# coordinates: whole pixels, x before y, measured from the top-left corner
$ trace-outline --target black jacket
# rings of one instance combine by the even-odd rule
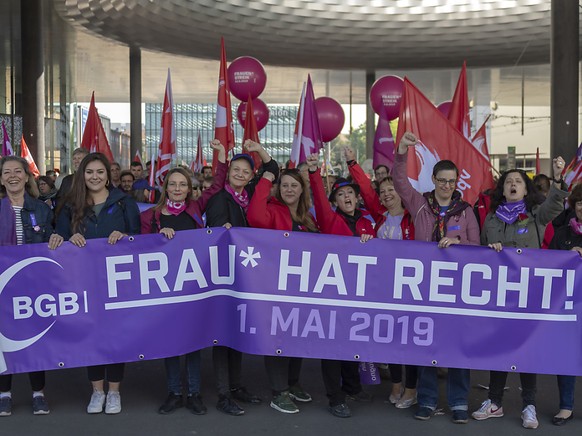
[[[579,235],[573,232],[569,224],[562,226],[555,230],[555,233],[549,247],[551,249],[565,250],[569,250],[575,247],[582,247],[582,235]]]

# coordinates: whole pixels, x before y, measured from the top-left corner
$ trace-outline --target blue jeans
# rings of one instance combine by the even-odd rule
[[[468,395],[470,387],[470,371],[466,369],[449,368],[447,378],[447,399],[450,410],[468,410]],[[417,387],[417,396],[419,407],[426,407],[432,410],[436,409],[438,401],[438,379],[436,367],[419,367],[419,377]]]
[[[201,376],[200,365],[201,359],[201,351],[195,351],[185,355],[186,359],[186,368],[188,384],[188,396],[200,392]],[[178,395],[182,395],[182,383],[180,365],[180,356],[173,357],[165,358],[165,363],[168,391],[171,393]]]
[[[558,375],[557,379],[559,391],[560,403],[559,409],[573,410],[575,385],[576,377],[572,376]]]

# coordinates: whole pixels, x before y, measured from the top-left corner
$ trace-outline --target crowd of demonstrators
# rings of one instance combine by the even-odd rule
[[[131,234],[160,233],[161,237],[172,239],[178,231],[212,227],[251,227],[358,237],[363,242],[376,238],[381,239],[426,241],[444,249],[456,244],[485,245],[499,252],[505,247],[574,250],[582,256],[582,185],[574,187],[569,196],[561,177],[565,162],[560,156],[553,161],[553,178],[539,174],[532,182],[522,170],[511,169],[503,173],[492,191],[482,193],[474,207],[463,201],[457,188],[458,170],[453,162],[444,159],[434,166],[432,176],[434,190],[419,194],[410,183],[405,170],[409,148],[418,142],[414,134],[406,131],[398,145],[392,172],[382,164],[375,168],[375,180],[371,181],[357,163],[351,147],[343,149],[351,179],[335,176],[324,182],[316,155],[310,156],[295,169],[280,170],[279,166],[260,144],[248,140],[243,146],[250,153],[256,153],[262,161],[261,169],[255,175],[253,158],[248,154],[236,154],[227,164],[225,147],[215,139],[211,144],[219,159],[213,175],[211,166],[205,166],[198,175],[184,167],[173,168],[167,174],[162,187],[157,189],[155,204],[140,214],[136,202],[147,202],[152,188],[141,163],[134,162],[125,170],[101,154],[78,149],[73,152],[73,174],[62,178],[58,191],[54,171],[34,180],[26,162],[18,157],[5,157],[0,160],[0,245],[44,243],[54,250],[66,242],[82,248],[92,238],[106,238],[111,245]],[[437,408],[438,392],[437,368],[389,364],[393,386],[387,400],[398,408],[408,408],[418,403],[415,419],[429,420]],[[262,399],[248,390],[242,382],[242,352],[218,344],[212,348],[213,366],[218,399],[216,408],[227,415],[240,416],[246,412],[238,403],[260,404]],[[200,395],[200,350],[185,354],[187,388],[182,383],[180,356],[168,357],[165,362],[168,396],[157,412],[167,414],[185,405],[193,414],[204,414],[207,410]],[[331,414],[341,418],[351,417],[351,411],[346,400],[371,401],[372,397],[363,390],[356,362],[321,359],[322,378]],[[311,402],[312,398],[299,383],[302,359],[279,356],[265,356],[266,375],[272,391],[271,408],[284,413],[299,413],[296,402]],[[124,363],[88,367],[88,376],[94,390],[86,412],[115,414],[121,411],[120,385],[124,374]],[[454,423],[465,424],[469,419],[468,399],[470,371],[464,368],[449,368],[447,372],[447,400]],[[503,416],[502,401],[507,372],[491,371],[488,398],[471,416],[476,420]],[[522,426],[536,429],[538,423],[535,405],[536,375],[521,373]],[[563,425],[572,419],[575,377],[558,374],[559,410],[552,420],[555,425]],[[33,396],[33,413],[46,415],[50,411],[44,395],[45,380],[44,371],[29,373]],[[12,376],[0,376],[0,416],[9,416],[12,410],[11,390]],[[569,208],[564,208],[564,199],[568,196]]]

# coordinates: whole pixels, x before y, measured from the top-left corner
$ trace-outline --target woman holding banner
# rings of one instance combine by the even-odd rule
[[[366,208],[370,213],[375,222],[375,229],[378,239],[414,240],[414,226],[411,215],[404,207],[401,199],[394,187],[393,178],[386,173],[385,178],[376,178],[379,188],[379,194],[374,190],[370,188],[370,181],[356,161],[355,151],[350,147],[346,147],[344,151],[346,160],[350,174],[355,182],[361,187],[361,194]],[[387,400],[397,408],[402,409],[408,408],[417,403],[416,392],[418,369],[416,365],[406,365],[406,379],[404,388],[402,384],[403,365],[397,364],[389,364],[390,373],[392,384],[392,391]]]
[[[415,240],[437,242],[439,248],[446,248],[456,244],[479,245],[479,227],[475,216],[470,205],[462,200],[456,186],[459,172],[454,163],[448,160],[439,161],[433,168],[432,177],[435,189],[429,193],[419,194],[410,183],[406,171],[409,146],[414,146],[418,141],[414,134],[407,132],[401,138],[395,158],[393,169],[394,185],[406,208],[411,213],[415,226]],[[447,400],[453,415],[453,423],[464,424],[468,422],[468,394],[470,386],[470,373],[468,369],[450,368],[447,375]],[[436,408],[438,400],[438,380],[436,367],[420,367],[417,394],[419,408],[414,418],[421,420],[429,420]]]
[[[211,147],[218,152],[217,156],[219,162],[214,184],[209,189],[205,190],[198,200],[192,200],[192,183],[190,175],[183,167],[177,167],[169,170],[165,177],[161,195],[157,205],[143,212],[140,217],[142,234],[151,233],[159,233],[168,239],[173,239],[177,231],[204,228],[202,217],[208,200],[222,188],[226,175],[226,156],[224,146],[215,138],[211,143]],[[188,392],[186,406],[193,414],[202,415],[206,413],[208,409],[204,406],[200,393],[201,376],[200,369],[201,351],[197,350],[185,355],[188,386]],[[182,394],[182,381],[180,366],[180,355],[164,359],[168,392],[168,397],[158,410],[159,414],[169,414],[184,405]]]
[[[265,171],[256,188],[248,209],[248,215],[249,225],[253,227],[289,231],[319,232],[318,226],[314,218],[309,211],[309,192],[303,178],[298,169],[290,169],[283,172],[280,182],[277,186],[274,197],[269,198],[271,190],[276,179],[276,175],[269,171]],[[278,356],[265,356],[265,364],[273,395],[270,405],[274,409],[283,413],[293,414],[300,412],[294,401],[301,402],[312,402],[311,396],[303,390],[299,383],[299,379],[302,362],[301,358]]]
[[[361,210],[357,208],[357,197],[361,189],[358,185],[343,178],[338,178],[333,185],[329,197],[327,199],[318,165],[318,156],[314,154],[308,157],[309,174],[316,214],[322,232],[328,234],[359,237],[362,242],[366,242],[374,238],[376,234],[371,222],[363,216]],[[359,372],[359,362],[322,359],[321,364],[324,383],[329,401],[329,410],[332,415],[342,418],[351,417],[351,412],[346,402],[346,397],[356,401],[370,402],[373,397],[362,389]],[[371,189],[368,180],[363,189]],[[331,209],[330,201],[336,205],[336,210]]]
[[[247,212],[255,183],[254,162],[252,157],[248,154],[237,154],[232,159],[228,168],[227,181],[223,189],[213,196],[208,203],[206,211],[207,227],[248,227]],[[247,391],[241,381],[242,352],[223,346],[214,346],[213,351],[213,364],[219,400],[216,407],[220,411],[230,415],[237,416],[243,415],[244,411],[235,400],[251,404],[259,404],[263,401],[257,396]],[[278,176],[279,172],[277,162],[273,160],[260,144],[247,139],[244,145],[245,150],[257,153],[263,162],[262,170],[270,172]]]
[[[560,157],[553,159],[553,182],[547,197],[540,193],[524,171],[515,169],[504,172],[498,181],[493,193],[490,211],[485,219],[481,235],[481,243],[499,252],[505,247],[520,248],[541,248],[546,226],[563,211],[563,200],[568,194],[561,174],[564,168],[564,160]],[[489,397],[472,415],[474,419],[479,420],[503,416],[502,400],[508,372],[490,371]],[[523,411],[521,416],[523,427],[536,429],[539,424],[537,419],[535,406],[536,374],[521,373]]]
[[[27,163],[23,158],[15,156],[5,156],[0,161],[0,245],[4,246],[37,243],[49,243],[49,248],[54,249],[62,243],[62,238],[53,233],[52,223],[53,215],[51,208],[42,201],[38,200],[39,193],[37,185]],[[32,390],[32,409],[34,415],[44,415],[50,412],[49,407],[44,395],[45,375],[44,370],[28,373]],[[0,416],[10,416],[12,412],[12,397],[11,393],[12,375],[0,375]]]
[[[570,219],[567,225],[558,228],[550,244],[550,249],[567,250],[575,251],[582,256],[582,184],[577,184],[572,190],[568,198],[569,209],[575,212],[575,216]],[[573,418],[574,391],[576,376],[557,375],[559,394],[559,412],[552,419],[552,423],[559,426],[563,425]]]
[[[75,173],[71,191],[65,198],[65,205],[57,219],[56,227],[57,233],[77,247],[85,247],[88,239],[107,238],[110,244],[115,244],[127,235],[140,233],[139,209],[135,201],[120,190],[111,188],[110,164],[106,156],[101,153],[91,153],[84,157]],[[117,363],[88,367],[88,375],[93,387],[93,392],[87,410],[89,414],[101,413],[105,404],[105,414],[116,414],[121,412],[121,402],[119,390],[124,371],[124,363]],[[106,397],[104,391],[104,381],[106,377],[109,383],[109,391]]]

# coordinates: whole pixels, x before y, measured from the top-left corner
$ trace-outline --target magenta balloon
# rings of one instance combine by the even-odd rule
[[[437,107],[438,110],[447,118],[448,118],[452,104],[452,101],[447,101],[440,103]]]
[[[257,126],[258,131],[262,130],[266,126],[268,122],[269,116],[269,110],[266,104],[262,100],[257,98],[252,101],[253,112]],[[237,112],[237,117],[242,127],[244,128],[246,115],[246,110],[247,102],[241,102],[238,107]]]
[[[235,97],[242,101],[247,101],[249,94],[253,100],[262,93],[265,88],[267,79],[265,70],[261,62],[252,57],[244,56],[233,60],[228,68],[228,76],[230,91]]]
[[[403,91],[403,79],[397,76],[383,76],[374,83],[370,90],[370,98],[373,110],[381,117],[384,110],[389,120],[393,120],[399,116],[401,102]]]
[[[336,138],[340,134],[345,122],[345,114],[340,104],[335,100],[329,97],[320,97],[315,100],[315,105],[318,118],[321,135],[324,142],[328,142]]]

